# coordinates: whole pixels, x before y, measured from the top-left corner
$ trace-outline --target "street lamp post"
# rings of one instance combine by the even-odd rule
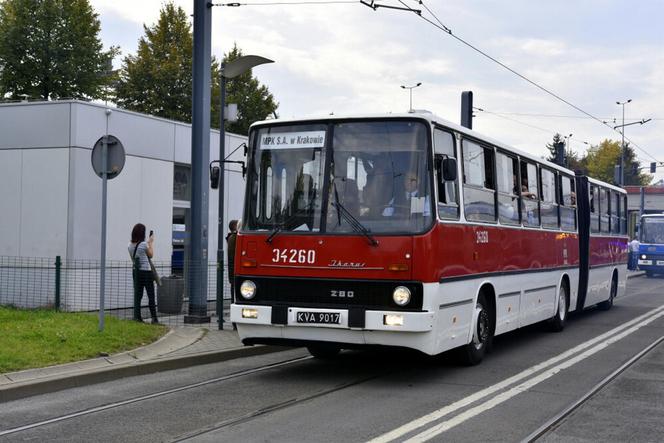
[[[414,112],[412,104],[412,90],[417,87],[421,86],[422,84],[423,83],[419,82],[418,83],[412,86],[409,86],[401,85],[402,90],[403,89],[408,89],[410,93],[410,103],[409,112]]]
[[[625,104],[629,103],[633,100],[629,99],[624,102],[616,101],[616,104],[622,106],[622,123],[621,128],[622,126],[621,133],[622,137],[621,150],[619,171],[620,173],[620,181],[619,185],[624,186],[624,152],[625,148],[624,135],[624,130],[625,123],[624,125],[625,113]]]
[[[259,56],[253,55],[245,55],[238,58],[227,63],[222,63],[221,69],[220,88],[220,126],[219,159],[218,216],[217,275],[217,302],[216,307],[218,318],[218,328],[223,330],[223,298],[224,254],[224,193],[225,167],[224,163],[225,157],[225,132],[226,82],[242,74],[256,66],[268,63],[273,63],[272,60]]]

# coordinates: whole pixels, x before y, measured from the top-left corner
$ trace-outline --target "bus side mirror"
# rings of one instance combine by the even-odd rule
[[[217,166],[211,166],[210,169],[210,175],[211,189],[218,189],[219,185],[220,173],[220,168]]]
[[[442,176],[443,180],[448,181],[455,181],[457,178],[457,166],[456,159],[452,158],[444,158],[442,162]]]

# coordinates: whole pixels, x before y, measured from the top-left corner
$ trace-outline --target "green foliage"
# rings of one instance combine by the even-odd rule
[[[587,170],[585,162],[585,157],[579,159],[579,155],[577,152],[566,146],[565,149],[565,155],[566,167],[574,171],[580,171],[585,174],[587,174]],[[564,138],[560,133],[556,133],[553,138],[552,142],[547,144],[546,147],[549,151],[549,156],[545,159],[555,163],[556,157],[556,145],[559,143],[565,144]]]
[[[278,107],[278,104],[266,86],[260,84],[258,80],[253,76],[251,70],[231,80],[227,80],[227,103],[236,103],[238,106],[238,121],[233,123],[226,123],[226,129],[233,133],[246,135],[251,124],[257,121],[263,120],[274,115]],[[230,62],[242,56],[242,51],[235,44],[233,48],[224,58],[224,63]],[[216,120],[213,122],[219,122],[219,117],[217,113]]]
[[[5,97],[17,99],[24,95],[30,98],[52,99],[65,98],[104,98],[105,88],[114,78],[107,67],[119,50],[116,46],[105,52],[99,37],[100,23],[88,0],[6,0],[0,3],[0,98]]]
[[[116,91],[116,100],[119,106],[139,112],[181,121],[190,122],[191,116],[193,37],[188,17],[183,9],[169,2],[162,7],[157,23],[151,27],[144,26],[145,36],[140,38],[137,53],[124,58]]]
[[[61,313],[49,310],[24,310],[7,307],[0,307],[0,373],[47,366],[97,357],[101,354],[111,354],[136,348],[154,341],[168,331],[165,327],[158,325],[150,325],[106,316],[104,332],[98,332],[97,314]]]
[[[157,23],[151,27],[144,26],[145,36],[140,39],[137,54],[125,57],[116,90],[117,102],[119,106],[135,111],[191,123],[192,93],[193,34],[188,17],[182,8],[169,2],[162,7]],[[249,72],[227,82],[227,103],[238,103],[239,122],[231,124],[227,123],[226,130],[245,135],[251,122],[264,119],[276,110],[277,105],[266,87],[261,85]],[[211,70],[212,89],[211,94],[211,126],[218,129],[220,121],[220,64],[213,56]],[[233,60],[242,54],[236,45],[225,60]]]
[[[620,165],[621,146],[621,142],[606,139],[596,146],[592,146],[588,151],[584,160],[589,175],[600,180],[615,184],[614,173],[615,165]],[[625,185],[648,185],[653,178],[640,170],[635,173],[633,172],[634,168],[640,168],[641,166],[632,147],[626,142],[624,152],[624,169]]]

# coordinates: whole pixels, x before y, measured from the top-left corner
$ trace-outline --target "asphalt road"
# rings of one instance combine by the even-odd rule
[[[537,325],[496,338],[493,351],[479,367],[462,367],[448,354],[432,359],[413,352],[344,352],[333,361],[314,360],[302,349],[115,381],[0,404],[0,441],[229,441],[255,442],[404,441],[521,441],[644,348],[664,335],[664,310],[654,311],[664,305],[664,279],[639,278],[629,280],[627,296],[617,300],[611,311],[589,310],[571,317],[563,333],[551,333]],[[541,441],[661,441],[664,430],[661,418],[664,390],[664,346],[658,346],[643,360],[634,365],[544,436]],[[7,430],[53,419],[57,420],[3,435]],[[182,389],[160,395],[164,389]]]

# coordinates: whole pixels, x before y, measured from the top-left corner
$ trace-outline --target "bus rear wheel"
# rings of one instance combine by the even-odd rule
[[[646,275],[646,277],[651,278],[654,276],[654,272],[650,271],[645,271]]]
[[[464,364],[470,366],[479,364],[483,358],[491,344],[493,337],[492,318],[492,314],[488,308],[489,306],[484,295],[482,293],[478,298],[475,310],[477,316],[477,320],[474,326],[473,335],[471,342],[461,348],[460,356]]]
[[[562,284],[559,289],[558,304],[558,308],[555,314],[548,322],[549,329],[554,332],[559,332],[564,329],[568,314],[569,308],[567,289],[566,285]]]
[[[614,301],[615,296],[617,295],[617,279],[614,274],[614,276],[612,279],[610,292],[609,299],[598,304],[599,309],[604,310],[608,310],[612,308]]]
[[[317,359],[330,359],[336,356],[340,351],[340,347],[330,344],[314,344],[307,346],[307,349],[312,356]]]

